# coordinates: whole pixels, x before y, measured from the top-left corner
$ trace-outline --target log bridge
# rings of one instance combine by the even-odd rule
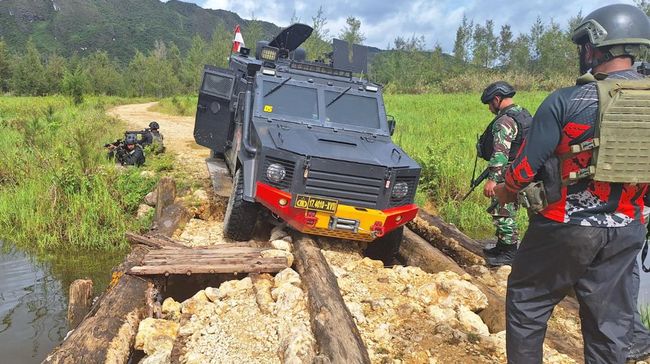
[[[126,238],[132,245],[132,252],[115,271],[113,282],[76,327],[59,346],[53,350],[44,363],[128,363],[140,320],[153,315],[152,301],[156,291],[154,276],[237,273],[276,273],[289,266],[285,257],[264,258],[262,254],[263,250],[248,243],[232,243],[206,247],[188,247],[171,239],[175,230],[189,219],[189,212],[180,204],[175,202],[176,187],[172,179],[163,178],[157,188],[156,218],[152,229],[148,235],[127,234]],[[311,326],[318,346],[316,362],[341,363],[370,363],[369,355],[350,312],[344,302],[336,279],[319,248],[318,241],[302,234],[293,234],[295,266],[303,281],[303,288],[308,296]],[[467,267],[484,263],[478,243],[438,217],[421,212],[416,220],[408,225],[399,253],[400,258],[405,264],[419,267],[427,272],[452,271],[462,275]],[[480,315],[492,333],[505,328],[504,297],[474,278],[472,282],[486,294],[490,305]],[[564,333],[549,328],[547,344],[577,360],[582,362],[582,350],[580,344],[568,339]],[[230,182],[227,169],[211,158],[208,165],[216,196],[226,196],[224,184]],[[79,304],[69,310],[76,323],[82,315],[83,307],[88,305],[88,283],[80,282],[74,285],[79,292],[71,295]],[[563,308],[577,314],[577,305],[565,300]]]

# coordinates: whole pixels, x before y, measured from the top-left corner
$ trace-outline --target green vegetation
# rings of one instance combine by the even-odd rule
[[[143,177],[139,168],[117,168],[106,159],[102,145],[110,140],[110,136],[120,137],[122,126],[105,116],[105,107],[129,101],[117,98],[88,98],[86,102],[76,107],[65,97],[27,98],[0,98],[0,169],[0,240],[11,241],[24,250],[37,251],[44,256],[53,251],[88,249],[119,250],[125,247],[123,235],[126,230],[142,230],[151,221],[137,221],[133,216],[143,196],[151,190],[157,181],[155,177]]]
[[[642,323],[647,327],[650,328],[650,305],[644,305],[646,306],[639,307],[641,318]]]

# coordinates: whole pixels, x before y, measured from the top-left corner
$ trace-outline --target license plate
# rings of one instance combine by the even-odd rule
[[[315,211],[319,211],[329,213],[335,213],[338,205],[338,201],[336,200],[310,196],[306,195],[297,195],[294,201],[294,207],[297,208]]]

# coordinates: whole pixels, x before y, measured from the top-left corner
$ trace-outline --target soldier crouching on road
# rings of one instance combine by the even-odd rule
[[[111,151],[114,155],[117,162],[124,166],[133,165],[139,167],[145,163],[145,155],[143,150],[141,146],[137,144],[137,138],[135,134],[130,133],[125,135],[124,142],[116,147]]]
[[[506,297],[506,338],[508,363],[542,363],[542,348],[548,321],[555,307],[573,287],[579,303],[585,363],[624,363],[629,354],[639,286],[633,272],[638,268],[636,259],[646,235],[642,212],[650,178],[650,156],[646,149],[634,147],[648,142],[650,83],[632,69],[633,60],[645,54],[650,44],[650,21],[644,12],[632,5],[614,4],[595,10],[574,30],[572,38],[579,48],[581,74],[576,86],[560,89],[548,96],[538,109],[522,150],[506,172],[505,183],[495,186],[495,194],[501,203],[517,201],[530,209],[530,224],[513,261]],[[641,164],[630,175],[626,171],[637,161]],[[630,119],[638,126],[630,128]]]
[[[505,81],[498,81],[487,86],[481,97],[482,103],[488,105],[490,111],[496,116],[488,126],[479,140],[477,150],[479,157],[488,161],[488,169],[489,173],[484,187],[483,194],[495,201],[494,188],[498,184],[504,181],[503,175],[507,166],[514,160],[523,142],[525,136],[532,122],[532,117],[527,110],[515,104],[512,98],[517,91]],[[517,204],[513,202],[505,204],[490,211],[495,226],[497,239],[496,246],[490,249],[483,249],[487,263],[492,266],[510,265],[518,246],[519,236],[516,222]]]

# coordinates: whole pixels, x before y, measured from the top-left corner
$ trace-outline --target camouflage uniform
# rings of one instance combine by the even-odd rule
[[[498,183],[504,182],[504,173],[509,163],[509,154],[512,141],[516,138],[518,130],[516,121],[511,117],[504,113],[494,122],[492,128],[494,151],[488,163],[489,174],[488,179]],[[508,245],[519,243],[519,238],[518,229],[516,223],[516,217],[518,206],[514,203],[508,203],[501,207],[498,207],[491,212],[496,230],[496,234],[497,242]],[[519,106],[515,105],[508,109],[519,113],[523,109]],[[492,203],[496,199],[492,197]]]

